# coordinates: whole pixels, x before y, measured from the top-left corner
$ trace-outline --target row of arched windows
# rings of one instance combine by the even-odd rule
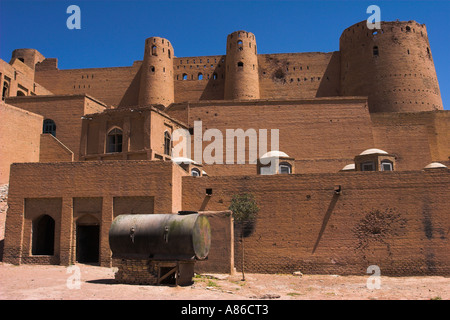
[[[177,75],[177,80],[189,80],[188,77],[188,74],[184,73],[181,75]],[[204,80],[205,78],[203,74],[204,73],[198,73],[196,77],[196,80]],[[218,77],[217,73],[213,73],[211,77],[211,79],[216,80],[218,79]],[[210,75],[208,73],[206,76],[206,79],[210,79]],[[194,75],[191,75],[191,80],[194,80]]]

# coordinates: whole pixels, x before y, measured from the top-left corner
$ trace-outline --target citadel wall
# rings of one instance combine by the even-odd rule
[[[374,147],[370,117],[367,107],[367,99],[354,97],[352,98],[324,98],[308,100],[285,100],[234,102],[230,101],[226,102],[214,101],[172,105],[165,111],[171,116],[179,119],[190,127],[194,128],[194,121],[202,121],[202,135],[208,127],[220,130],[223,135],[223,163],[226,158],[226,148],[225,137],[227,129],[247,131],[249,129],[254,129],[259,138],[259,129],[267,129],[267,150],[257,157],[271,150],[271,129],[279,129],[279,150],[286,153],[296,160],[296,173],[325,172],[336,172],[349,163],[353,162],[354,156],[367,149]],[[249,164],[249,142],[246,138],[246,164],[222,165],[203,165],[206,172],[211,175],[225,175],[256,174],[256,164]],[[235,140],[234,158],[236,163],[238,142]],[[203,150],[211,143],[206,141],[203,144]],[[195,146],[191,146],[192,154]]]
[[[183,210],[226,210],[234,194],[250,193],[254,195],[260,209],[253,233],[245,241],[245,264],[247,272],[266,273],[289,273],[300,271],[309,274],[365,274],[369,265],[379,265],[382,275],[407,276],[449,274],[449,247],[447,230],[450,226],[445,214],[450,204],[447,195],[450,191],[450,170],[444,169],[434,172],[426,171],[404,172],[350,172],[330,174],[317,174],[270,176],[227,176],[202,178],[183,177]],[[236,241],[235,257],[241,256],[242,245]],[[210,197],[205,196],[205,188],[213,189]],[[341,195],[336,195],[334,189],[341,185]],[[237,257],[235,262],[238,271],[241,267],[241,262]]]

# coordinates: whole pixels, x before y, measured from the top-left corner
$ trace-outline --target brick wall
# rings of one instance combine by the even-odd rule
[[[447,195],[450,190],[450,171],[446,169],[440,171],[390,172],[351,172],[331,174],[313,174],[276,176],[183,177],[183,210],[224,210],[229,207],[231,198],[234,194],[249,192],[254,194],[260,209],[253,234],[245,240],[245,265],[248,272],[274,273],[300,271],[307,273],[352,274],[364,274],[369,265],[378,265],[383,275],[450,274],[450,261],[448,236],[449,224],[447,216],[450,205]],[[240,237],[236,235],[235,264],[239,271],[241,252]],[[205,188],[212,188],[213,194],[209,201],[205,200]],[[334,188],[340,184],[342,188],[342,195],[335,195]]]
[[[42,131],[43,116],[0,102],[0,116],[1,120],[0,127],[0,184],[6,184],[9,180],[10,164],[14,162],[39,162],[39,151],[40,135]]]
[[[46,119],[50,119],[54,121],[56,125],[56,138],[70,150],[74,153],[74,159],[79,160],[81,128],[82,122],[81,117],[88,112],[96,111],[98,112],[104,110],[106,106],[95,99],[84,95],[67,95],[65,96],[48,96],[20,97],[8,98],[7,102],[22,109],[30,111],[41,115]]]
[[[74,153],[70,150],[51,134],[41,134],[40,143],[39,162],[64,162],[69,161],[69,162],[74,160]]]
[[[259,138],[259,129],[267,129],[268,144],[267,151],[272,150],[270,139],[271,129],[279,129],[279,150],[284,152],[296,160],[296,173],[325,172],[336,172],[353,160],[354,156],[369,148],[374,147],[370,118],[365,98],[322,98],[311,100],[227,102],[201,102],[185,104],[176,104],[166,110],[169,115],[187,123],[190,128],[194,127],[194,121],[202,121],[202,128],[203,132],[207,129],[219,129],[223,136],[223,163],[226,159],[226,147],[225,138],[227,129],[241,129],[245,131],[249,129],[255,129]],[[256,174],[256,166],[248,163],[248,151],[249,147],[247,138],[246,147],[246,165],[209,165],[204,168],[209,175],[223,175]],[[235,141],[234,159],[237,160],[237,141]],[[203,144],[203,149],[212,143],[205,140]],[[191,149],[193,159],[194,145]]]
[[[120,196],[123,204],[117,210],[124,207],[133,208],[151,213],[172,213],[174,209],[181,209],[181,192],[173,190],[181,188],[181,182],[176,180],[185,173],[181,168],[171,162],[157,161],[125,161],[103,162],[91,161],[93,162],[42,163],[13,164],[12,169],[8,201],[9,205],[6,221],[4,257],[4,261],[10,263],[32,262],[38,259],[51,259],[51,263],[59,263],[66,265],[73,263],[75,246],[74,231],[81,207],[79,201],[75,202],[74,198],[100,198],[102,211],[98,212],[99,205],[93,209],[88,205],[93,210],[92,216],[101,222],[100,235],[100,264],[105,266],[110,265],[111,261],[108,239],[109,227],[115,215],[114,208],[115,199]],[[55,222],[55,256],[51,258],[39,258],[31,254],[31,228],[33,219],[44,213],[51,215]],[[141,201],[142,206],[136,207],[135,197],[143,197],[152,201]],[[30,209],[27,203],[41,203],[38,211]],[[54,203],[58,203],[59,207],[55,208]],[[153,208],[149,208],[148,204],[153,204]],[[178,170],[181,174],[173,175]]]

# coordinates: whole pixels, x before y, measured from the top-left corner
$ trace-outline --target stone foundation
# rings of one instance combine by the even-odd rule
[[[113,264],[119,269],[115,274],[115,281],[118,283],[145,285],[157,285],[161,284],[172,285],[187,285],[192,284],[192,279],[194,275],[194,261],[181,262],[173,261],[132,260],[130,259],[114,259]]]

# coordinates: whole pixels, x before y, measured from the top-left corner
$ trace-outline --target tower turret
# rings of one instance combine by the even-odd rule
[[[341,68],[341,96],[368,96],[370,112],[409,112],[439,110],[443,109],[440,91],[425,25],[414,21],[402,22],[381,22],[381,29],[369,30],[365,20],[348,28],[342,34],[340,40]]]
[[[41,62],[46,58],[40,53],[40,52],[35,49],[30,49],[24,48],[26,49],[15,49],[12,53],[12,60],[17,58],[32,69],[34,70],[35,68],[36,63]]]
[[[226,59],[226,65],[224,97],[226,100],[231,99],[241,100],[256,99],[260,99],[258,64],[256,40],[254,34],[244,31],[236,31],[227,36]]]
[[[139,105],[156,104],[160,104],[167,106],[174,102],[174,91],[173,68],[173,63],[174,51],[172,46],[168,40],[160,37],[152,37],[145,40],[145,47],[144,58],[141,69],[141,77],[139,97]]]

